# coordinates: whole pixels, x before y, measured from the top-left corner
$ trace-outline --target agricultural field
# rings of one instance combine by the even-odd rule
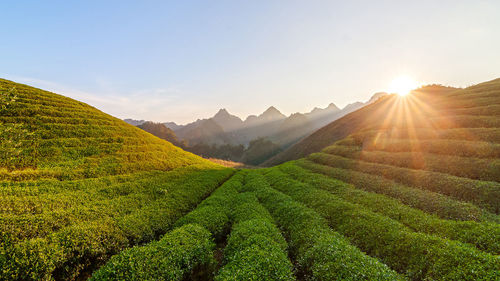
[[[271,167],[248,169],[228,168],[198,157],[80,102],[41,90],[0,79],[0,88],[6,101],[0,115],[3,130],[0,180],[0,280],[359,280],[500,280],[500,79],[463,89],[431,87],[421,89],[406,97],[389,96],[328,125],[341,129],[348,119],[356,128],[317,143],[317,149],[306,156]],[[327,128],[321,133],[327,137]]]
[[[65,97],[5,80],[0,80],[0,89],[3,101],[0,116],[2,134],[0,156],[0,280],[69,280],[88,275],[112,255],[132,246],[155,240],[171,229],[176,221],[193,208],[234,173],[232,169],[225,168],[187,152],[87,105]]]

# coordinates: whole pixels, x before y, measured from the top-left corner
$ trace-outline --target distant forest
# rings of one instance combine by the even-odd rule
[[[199,143],[191,146],[186,140],[179,140],[174,131],[168,128],[161,123],[157,123],[149,121],[137,126],[138,127],[160,138],[168,141],[177,146],[181,147],[185,150],[206,158],[215,158],[244,163],[250,165],[258,165],[282,151],[282,148],[277,144],[265,138],[260,138],[250,141],[249,146],[225,144],[220,145]]]

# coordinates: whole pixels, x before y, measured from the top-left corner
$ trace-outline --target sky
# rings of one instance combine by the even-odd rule
[[[19,0],[2,2],[0,22],[0,77],[52,91],[83,101],[117,117],[185,123],[214,115],[221,107],[242,118],[252,114],[259,114],[272,105],[286,114],[309,111],[315,107],[325,107],[332,102],[341,107],[356,101],[367,101],[375,92],[386,91],[394,77],[406,75],[421,83],[436,83],[463,87],[500,77],[500,1],[461,0],[447,1],[318,1],[272,0],[234,1],[147,1],[37,1]]]

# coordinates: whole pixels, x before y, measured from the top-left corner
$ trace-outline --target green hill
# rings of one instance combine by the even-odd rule
[[[306,140],[312,151],[294,152],[292,159],[314,151],[303,158],[269,168],[236,171],[220,168],[162,142],[178,153],[170,153],[180,164],[173,169],[162,166],[157,170],[139,168],[118,170],[92,168],[95,173],[86,173],[74,162],[75,169],[64,170],[67,159],[59,155],[53,166],[46,160],[6,162],[5,174],[30,170],[33,176],[27,180],[12,177],[2,180],[0,271],[2,280],[63,280],[89,277],[95,280],[500,280],[500,79],[463,89],[449,88],[435,85],[424,87],[406,97],[388,96],[329,125]],[[18,129],[26,143],[13,145],[11,150],[27,148],[19,154],[28,156],[39,148],[38,129],[27,126]],[[130,160],[119,158],[122,149],[82,158],[111,158],[127,168]],[[65,171],[62,178],[57,173],[40,176],[39,169]],[[146,133],[140,133],[154,140],[160,141]]]
[[[85,178],[121,174],[139,171],[156,170],[168,170],[182,166],[204,163],[202,159],[180,149],[169,143],[159,139],[120,120],[104,113],[86,104],[52,93],[4,80],[0,80],[0,92],[5,93],[11,92],[15,99],[0,115],[0,122],[6,125],[10,124],[17,125],[16,131],[27,130],[25,137],[15,136],[23,142],[19,147],[15,159],[3,151],[0,165],[3,169],[0,174],[0,178],[9,180],[24,179],[38,179],[47,178],[68,179]],[[5,139],[4,146],[10,141]]]
[[[112,254],[132,245],[155,239],[170,229],[175,220],[195,206],[233,172],[228,169],[224,169],[139,129],[83,103],[53,93],[5,80],[0,80],[1,105],[0,118],[1,126],[0,169],[0,280],[28,280],[71,279],[104,261]]]

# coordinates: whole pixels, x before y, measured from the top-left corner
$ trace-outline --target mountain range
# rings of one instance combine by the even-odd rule
[[[326,108],[320,108],[316,107],[311,111],[307,113],[295,113],[287,116],[280,112],[276,107],[272,106],[259,115],[250,115],[244,120],[236,116],[229,113],[226,109],[222,108],[212,117],[203,119],[199,119],[185,125],[176,124],[175,122],[166,122],[162,124],[174,131],[179,139],[185,141],[190,145],[203,144],[211,144],[220,145],[224,144],[239,145],[241,144],[247,146],[253,139],[263,138],[267,139],[277,144],[283,148],[289,147],[320,128],[342,117],[347,114],[374,102],[379,98],[388,94],[380,92],[375,94],[366,102],[357,102],[349,104],[341,109],[331,102]],[[124,119],[128,123],[136,126],[147,122],[143,120]]]

